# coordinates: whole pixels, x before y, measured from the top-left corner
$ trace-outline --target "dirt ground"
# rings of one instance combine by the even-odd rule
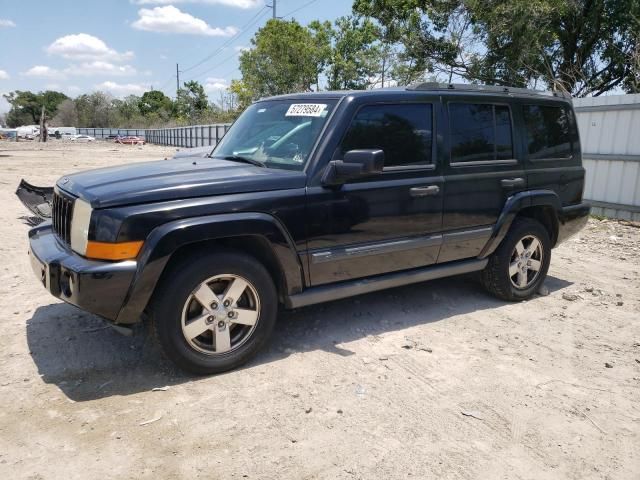
[[[54,299],[38,284],[27,260],[26,212],[13,193],[22,176],[34,184],[51,185],[60,175],[88,168],[169,157],[174,149],[151,146],[133,147],[101,143],[95,145],[0,143],[0,457],[0,479],[186,478],[229,479],[431,479],[640,479],[640,228],[612,221],[592,220],[582,234],[554,250],[546,294],[522,303],[504,303],[487,295],[472,276],[434,281],[281,314],[270,347],[243,369],[205,379],[186,376],[161,359],[141,327],[133,337],[122,337],[97,318]]]

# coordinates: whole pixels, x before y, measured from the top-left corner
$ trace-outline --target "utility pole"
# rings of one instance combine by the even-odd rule
[[[178,94],[178,92],[180,88],[179,70],[179,66],[177,62],[176,64],[176,97]]]
[[[276,11],[276,0],[272,0],[272,18],[275,19],[277,18]]]

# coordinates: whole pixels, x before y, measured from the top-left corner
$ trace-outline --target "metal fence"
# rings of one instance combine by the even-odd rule
[[[187,148],[214,145],[221,139],[229,128],[231,124],[214,124],[210,125],[199,125],[183,127],[166,128],[158,129],[128,129],[106,128],[77,128],[78,134],[89,135],[99,139],[106,139],[117,135],[122,136],[137,136],[142,138],[148,143],[160,145],[173,146]]]
[[[201,125],[182,127],[146,130],[146,141],[153,144],[182,147],[187,148],[214,145],[222,138],[229,128],[231,124],[215,124],[211,125]]]
[[[593,204],[592,213],[614,218],[640,221],[640,94],[573,99],[580,133],[584,166],[586,170],[585,198]]]
[[[86,128],[77,128],[77,133],[81,135],[88,135],[92,136],[97,139],[105,139],[109,137],[118,135],[121,136],[137,136],[146,139],[146,133],[149,130],[141,129],[128,129],[106,128]]]

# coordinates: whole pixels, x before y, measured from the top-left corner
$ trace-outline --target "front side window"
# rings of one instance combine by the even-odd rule
[[[270,100],[253,104],[239,117],[210,155],[214,158],[232,158],[242,157],[260,163],[269,168],[275,168],[295,170],[302,170],[325,123],[336,104],[336,100],[318,99],[317,101],[293,100]]]
[[[507,106],[487,104],[457,103],[450,103],[449,108],[451,139],[451,163],[458,163],[484,161],[508,160],[514,159],[510,110]]]
[[[530,159],[555,158],[567,158],[571,156],[571,144],[569,118],[565,109],[561,107],[534,105],[523,105],[523,111],[526,128],[528,154]]]
[[[385,154],[385,167],[410,166],[428,165],[432,163],[432,139],[433,131],[432,104],[380,104],[364,106],[357,113],[353,119],[341,144],[342,153],[356,149],[382,149]]]

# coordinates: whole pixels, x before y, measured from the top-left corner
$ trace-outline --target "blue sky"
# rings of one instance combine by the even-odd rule
[[[254,32],[271,17],[270,0],[112,0],[108,2],[101,0],[60,0],[52,1],[37,0],[25,3],[16,1],[4,2],[0,11],[0,43],[3,47],[0,63],[0,94],[19,89],[37,91],[48,89],[59,90],[72,97],[88,91],[102,90],[119,97],[129,94],[140,94],[152,86],[174,96],[176,63],[180,63],[181,81],[194,79],[204,83],[212,99],[234,78],[238,78],[238,55],[242,48],[247,47]],[[277,15],[296,19],[304,24],[314,19],[331,20],[351,12],[352,0],[277,0]],[[8,110],[7,102],[0,98],[0,113]]]

